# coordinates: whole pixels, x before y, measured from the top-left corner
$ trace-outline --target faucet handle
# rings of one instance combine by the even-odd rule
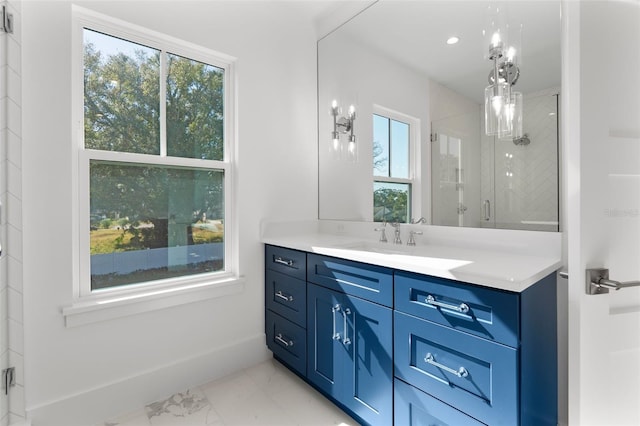
[[[385,243],[388,241],[386,235],[386,230],[385,225],[386,227],[386,222],[384,222],[382,227],[378,228],[375,228],[374,231],[379,231],[381,232],[379,242],[383,242]]]
[[[414,236],[417,235],[422,235],[423,233],[422,231],[418,231],[410,230],[409,234],[409,238],[407,242],[407,245],[410,246],[415,246],[416,244]]]

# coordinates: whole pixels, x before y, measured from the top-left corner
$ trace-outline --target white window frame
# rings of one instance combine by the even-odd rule
[[[72,84],[73,154],[76,159],[72,173],[75,193],[73,198],[72,217],[74,225],[73,248],[73,305],[63,309],[67,326],[72,326],[194,301],[238,292],[242,290],[244,280],[240,277],[237,248],[238,226],[235,219],[234,170],[236,122],[236,101],[234,58],[188,42],[83,8],[73,5],[72,10]],[[220,170],[224,172],[224,211],[225,223],[224,246],[224,271],[179,277],[92,291],[90,280],[89,164],[91,160],[125,162],[133,164],[183,167]],[[164,97],[166,90],[166,62],[164,52],[174,54],[224,69],[224,157],[222,161],[166,156],[166,120],[160,122],[160,155],[154,155],[97,150],[84,148],[84,93],[83,28],[90,29],[137,43],[162,51],[160,70],[160,105],[162,117],[166,108]]]
[[[405,123],[409,125],[409,165],[408,178],[399,178],[379,176],[374,175],[372,170],[372,185],[376,182],[409,184],[411,189],[410,210],[411,208],[409,220],[421,217],[421,206],[422,204],[420,146],[419,142],[420,138],[420,119],[376,104],[373,104],[372,113],[393,120]]]

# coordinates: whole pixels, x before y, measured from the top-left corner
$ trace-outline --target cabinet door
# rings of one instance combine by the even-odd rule
[[[312,284],[307,285],[307,378],[326,393],[338,399],[341,374],[339,359],[342,349],[341,341],[342,319],[340,312],[340,300],[341,294]]]
[[[341,402],[367,423],[378,425],[391,425],[393,414],[393,366],[392,309],[351,296],[342,295],[343,326],[339,328],[344,334],[339,342],[342,349],[343,372],[342,376],[343,380]]]

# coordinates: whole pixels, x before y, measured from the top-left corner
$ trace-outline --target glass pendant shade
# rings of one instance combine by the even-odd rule
[[[509,100],[506,110],[506,117],[508,126],[510,131],[503,135],[499,135],[499,137],[506,138],[511,138],[515,139],[523,137],[523,95],[519,92],[512,91]]]
[[[342,156],[342,144],[338,132],[332,132],[332,137],[330,141],[330,146],[329,144],[331,158],[335,160],[340,160]]]
[[[346,151],[347,156],[347,160],[351,162],[356,162],[357,160],[357,147],[356,140],[354,135],[349,136],[349,141],[347,145],[347,153]]]
[[[485,87],[484,99],[485,121],[485,133],[489,136],[501,135],[510,132],[509,122],[507,119],[508,115],[509,93],[509,87],[507,83],[499,82]]]

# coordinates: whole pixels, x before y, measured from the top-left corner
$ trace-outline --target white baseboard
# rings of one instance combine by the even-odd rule
[[[260,334],[207,353],[194,356],[129,377],[34,407],[26,407],[27,418],[33,426],[83,426],[95,424],[141,408],[145,405],[173,394],[199,385],[266,360],[271,355],[265,346],[265,334]]]

